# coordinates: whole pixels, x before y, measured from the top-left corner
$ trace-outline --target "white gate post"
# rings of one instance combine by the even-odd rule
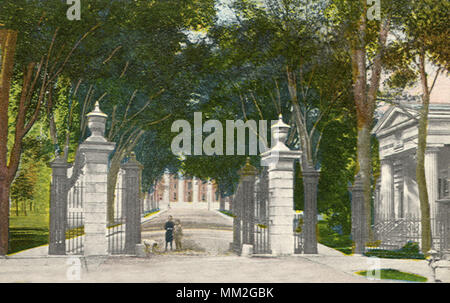
[[[79,147],[79,152],[85,153],[85,184],[84,207],[84,229],[85,233],[84,254],[93,256],[96,255],[106,255],[108,252],[107,229],[107,180],[109,156],[115,147],[115,143],[109,142],[104,138],[104,134],[107,115],[101,111],[97,102],[93,111],[87,115],[89,129],[91,134]]]
[[[275,140],[275,145],[267,151],[261,154],[262,158],[262,164],[268,166],[269,200],[269,241],[272,254],[277,255],[290,255],[294,254],[294,228],[293,224],[294,216],[294,161],[300,158],[302,152],[298,151],[291,151],[285,144],[287,137],[289,126],[283,122],[281,114],[278,122],[271,126],[272,140]]]

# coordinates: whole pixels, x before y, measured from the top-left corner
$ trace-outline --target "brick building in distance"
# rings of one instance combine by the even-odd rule
[[[197,208],[217,209],[222,208],[220,204],[220,195],[217,183],[213,180],[204,180],[194,177],[185,177],[180,173],[171,174],[167,170],[161,178],[157,180],[153,192],[150,193],[148,198],[152,201],[158,201],[160,208],[173,207],[184,207],[191,206]],[[222,206],[224,207],[225,202],[223,199]]]

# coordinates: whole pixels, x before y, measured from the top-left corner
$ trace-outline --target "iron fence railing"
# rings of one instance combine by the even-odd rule
[[[254,254],[270,254],[271,252],[269,237],[269,208],[268,210],[269,202],[268,204],[269,197],[268,174],[267,167],[264,167],[259,174],[257,180],[255,188],[255,223],[254,221],[255,226],[254,233],[255,231],[254,242]]]
[[[83,180],[83,168],[84,164],[77,160],[72,170],[73,179],[72,184],[68,184],[68,186],[72,185],[69,190],[67,196],[67,213],[65,231],[66,245],[65,254],[84,254],[84,213],[83,209],[84,205],[84,198],[85,188]]]
[[[109,218],[107,226],[108,252],[111,254],[123,254],[125,249],[125,232],[126,228],[124,211],[126,206],[124,203],[125,188],[120,186],[116,186],[115,192],[115,196],[112,213],[113,213],[113,218]],[[121,180],[121,178],[118,178],[118,185]]]
[[[408,215],[403,218],[392,218],[384,216],[379,216],[376,223],[373,227],[374,239],[378,242],[375,246],[378,248],[390,250],[391,249],[399,249],[409,242],[421,243],[421,220],[420,216]],[[432,244],[435,249],[440,250],[443,236],[441,221],[435,218],[431,218],[432,240]]]

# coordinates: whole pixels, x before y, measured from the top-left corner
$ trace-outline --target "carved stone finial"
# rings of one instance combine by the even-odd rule
[[[256,175],[257,171],[257,169],[253,166],[251,165],[250,161],[250,157],[247,157],[246,160],[246,164],[240,169],[238,173],[242,176],[255,175]]]
[[[88,123],[88,127],[91,133],[91,136],[85,141],[96,141],[105,142],[107,141],[104,137],[107,115],[101,111],[98,100],[95,104],[95,107],[93,111],[87,114]]]
[[[285,143],[287,138],[288,132],[290,128],[290,126],[284,123],[283,120],[282,114],[279,115],[279,120],[271,127],[272,131],[272,136],[273,138],[276,142]]]

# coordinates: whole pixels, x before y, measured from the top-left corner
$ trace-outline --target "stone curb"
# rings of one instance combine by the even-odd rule
[[[163,209],[161,210],[157,213],[146,218],[141,218],[141,224],[147,223],[148,222],[158,217],[162,214],[167,211],[167,209]]]
[[[223,217],[232,221],[233,219],[233,217],[229,216],[225,214],[224,214],[218,210],[214,210],[214,212]]]

